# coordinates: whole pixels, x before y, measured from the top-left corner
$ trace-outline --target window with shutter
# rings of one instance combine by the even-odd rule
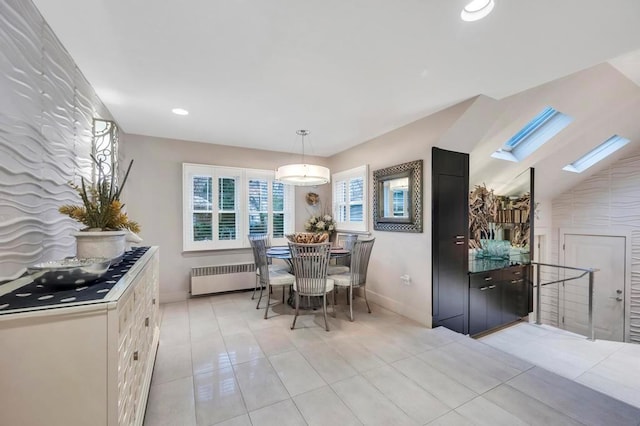
[[[367,188],[368,178],[368,166],[364,165],[359,167],[345,171],[337,173],[332,176],[333,188],[333,210],[338,230],[341,231],[368,231],[368,192]]]
[[[295,221],[294,215],[295,211],[293,202],[294,187],[274,181],[274,171],[234,168],[183,163],[183,175],[184,197],[183,203],[184,217],[183,247],[185,251],[198,250],[211,250],[249,247],[246,235],[267,233],[271,236],[273,244],[286,244],[285,234],[292,233]]]

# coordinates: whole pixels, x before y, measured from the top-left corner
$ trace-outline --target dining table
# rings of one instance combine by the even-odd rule
[[[286,262],[289,268],[289,273],[294,274],[292,261],[291,260],[291,252],[288,246],[273,246],[268,248],[266,254],[269,259],[280,259]],[[299,309],[312,309],[314,310],[322,307],[322,297],[307,296],[302,298],[301,297]],[[342,258],[350,255],[350,251],[340,247],[332,247],[330,250],[330,258],[335,259]],[[295,307],[295,299],[293,291],[290,291],[287,302],[291,307]]]

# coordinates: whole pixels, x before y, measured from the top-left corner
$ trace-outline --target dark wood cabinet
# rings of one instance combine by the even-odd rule
[[[530,280],[529,282],[530,266],[515,266],[502,269],[470,274],[469,279],[469,322],[468,331],[471,336],[517,320],[528,314]]]
[[[432,148],[432,205],[433,209],[432,234],[432,249],[433,315],[433,326],[443,326],[464,334],[468,333],[468,186],[469,159],[467,154]]]

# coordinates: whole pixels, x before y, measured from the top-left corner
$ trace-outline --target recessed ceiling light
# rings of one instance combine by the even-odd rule
[[[473,0],[465,6],[461,13],[461,19],[468,22],[476,21],[481,19],[485,17],[490,14],[494,7],[494,0]]]
[[[190,113],[186,110],[182,108],[176,108],[172,109],[172,112],[177,115],[181,115],[185,116],[189,114]]]

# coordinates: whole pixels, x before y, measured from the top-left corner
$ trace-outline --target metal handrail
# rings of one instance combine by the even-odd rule
[[[531,262],[532,265],[536,265],[536,287],[537,291],[536,310],[536,324],[541,326],[541,286],[574,280],[584,277],[588,272],[589,276],[588,297],[588,308],[589,334],[588,339],[594,341],[595,339],[595,331],[593,318],[594,284],[594,273],[600,270],[596,268],[584,268],[572,267],[535,262]],[[584,272],[579,276],[573,277],[565,279],[548,282],[544,284],[541,284],[540,266],[545,266]]]

